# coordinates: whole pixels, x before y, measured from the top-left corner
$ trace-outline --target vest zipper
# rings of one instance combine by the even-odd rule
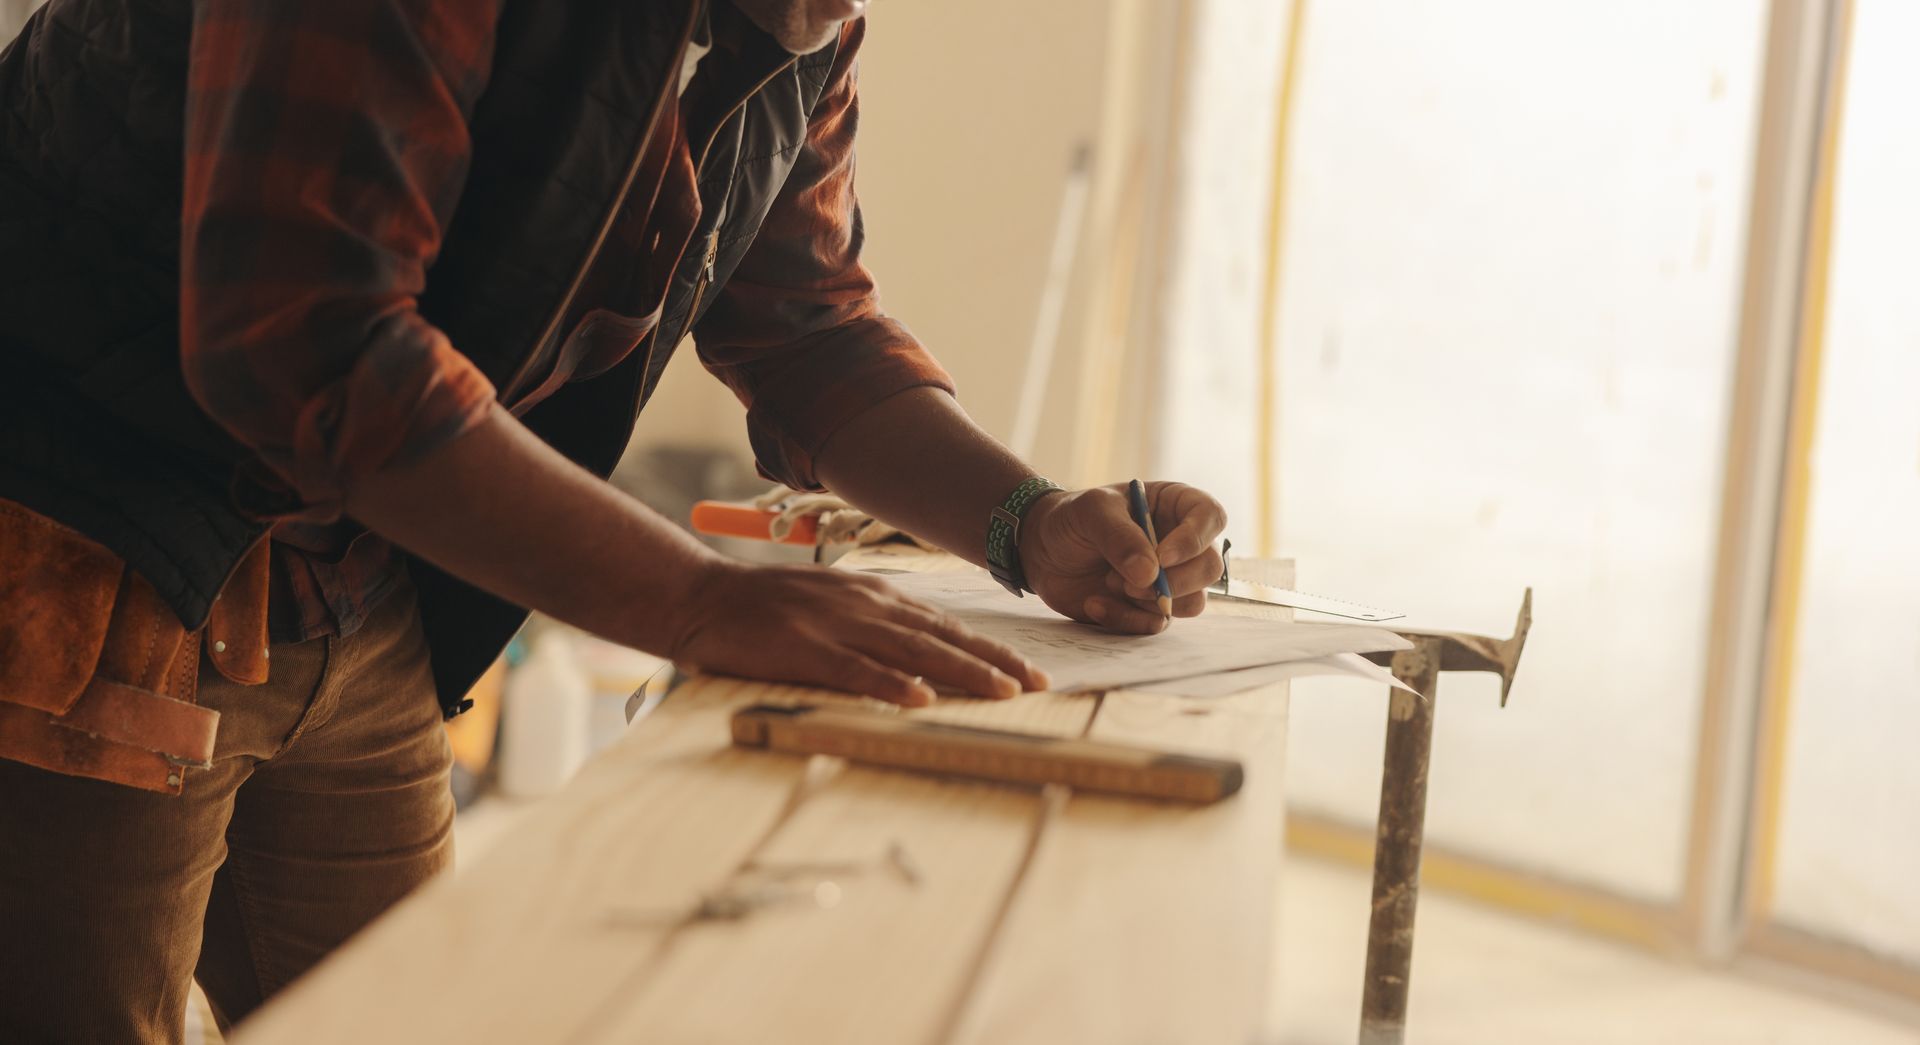
[[[696,163],[694,182],[696,193],[712,148],[720,133],[754,96],[775,78],[797,64],[800,56],[794,55],[768,73],[747,92],[717,121],[702,148]],[[679,333],[669,345],[670,350],[689,334],[707,287],[714,281],[720,220],[716,218],[714,229],[710,231],[700,276],[696,282],[693,299]],[[660,340],[658,328],[648,341],[647,350],[640,371],[642,391]]]
[[[678,104],[678,92],[663,88],[671,87],[671,78],[678,75],[705,0],[693,0],[689,7],[688,15],[661,91],[649,113],[647,125],[630,158],[619,190],[605,213],[592,243],[577,267],[565,293],[535,341],[534,349],[500,390],[503,399],[511,397],[518,390],[542,355],[541,349],[551,340],[576,297],[626,201],[669,98]]]
[[[715,280],[715,267],[719,230],[717,226],[709,235],[700,274],[695,285],[693,297],[679,335],[674,342],[675,346],[687,337],[695,320],[706,290]],[[652,356],[651,345],[646,363],[650,366]]]

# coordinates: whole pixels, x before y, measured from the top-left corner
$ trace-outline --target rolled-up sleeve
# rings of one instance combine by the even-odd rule
[[[848,24],[797,160],[751,247],[693,333],[702,363],[731,388],[748,408],[748,433],[763,475],[797,489],[819,489],[812,466],[819,450],[844,424],[879,401],[909,388],[930,386],[953,392],[952,378],[902,324],[881,313],[873,277],[860,260],[864,232],[854,186],[854,144],[858,113],[856,57],[864,31],[864,18]]]
[[[467,121],[490,69],[497,5],[476,0],[343,0],[322,4],[205,0],[196,3],[188,77],[181,259],[181,365],[187,386],[204,411],[256,455],[290,516],[330,520],[358,477],[425,453],[479,422],[496,394],[487,378],[416,310],[416,299],[465,180],[471,150]]]

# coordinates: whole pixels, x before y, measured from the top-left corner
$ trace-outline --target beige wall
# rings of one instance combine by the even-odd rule
[[[926,342],[956,376],[964,405],[989,429],[1004,438],[1011,423],[1067,165],[1076,142],[1091,138],[1099,120],[1110,6],[1102,0],[1056,0],[1043,4],[1005,0],[940,3],[883,0],[873,5],[861,66],[862,115],[857,183],[866,216],[869,262],[878,275],[884,306]],[[746,449],[740,410],[729,394],[700,370],[688,345],[676,357],[636,436],[636,447],[681,443]],[[1065,469],[1067,424],[1043,425],[1041,465]],[[1059,386],[1072,385],[1072,356],[1063,354]]]
[[[5,42],[10,41],[24,22],[29,13],[40,5],[41,0],[0,0],[0,47],[4,47]]]

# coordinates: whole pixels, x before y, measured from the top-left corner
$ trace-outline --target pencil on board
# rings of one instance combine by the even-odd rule
[[[1153,524],[1144,486],[1140,480],[1136,479],[1129,482],[1128,491],[1130,512],[1136,524],[1140,526],[1156,554],[1156,563],[1158,559],[1157,549],[1158,539]],[[1163,616],[1171,618],[1171,592],[1164,566],[1157,566],[1157,576],[1153,586],[1158,593],[1157,604]]]

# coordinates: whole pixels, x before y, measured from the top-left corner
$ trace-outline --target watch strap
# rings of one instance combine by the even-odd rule
[[[1032,477],[1019,484],[1001,504],[992,509],[988,522],[986,542],[986,555],[989,571],[1000,584],[1016,596],[1023,596],[1028,589],[1019,551],[1020,532],[1025,513],[1044,495],[1062,488],[1046,478]]]

